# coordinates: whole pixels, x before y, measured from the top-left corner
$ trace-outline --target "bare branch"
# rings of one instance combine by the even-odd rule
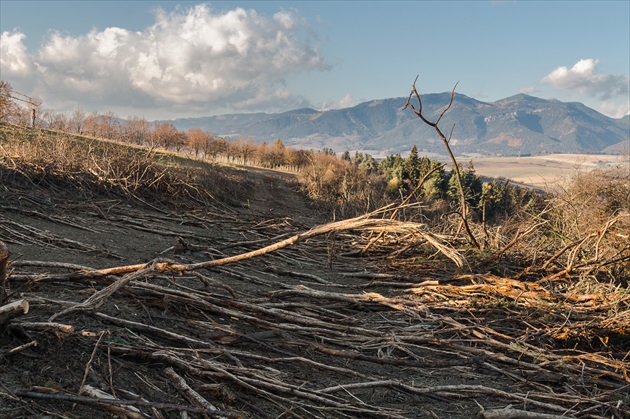
[[[420,95],[417,89],[416,84],[418,77],[416,77],[413,84],[404,109],[411,108],[414,113],[426,124],[434,128],[436,132],[442,140],[448,153],[452,163],[452,171],[457,180],[460,194],[460,214],[462,218],[462,222],[470,244],[479,249],[480,247],[471,230],[467,221],[467,203],[461,175],[458,163],[450,147],[449,143],[452,136],[452,131],[448,139],[441,130],[438,125],[441,119],[451,107],[454,100],[455,92],[458,82],[454,87],[451,93],[450,101],[446,108],[442,111],[436,122],[429,121],[422,113],[422,103]],[[418,102],[418,110],[411,103],[412,96],[415,96]]]

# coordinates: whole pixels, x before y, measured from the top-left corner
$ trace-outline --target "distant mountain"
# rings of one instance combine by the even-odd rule
[[[618,119],[610,118],[580,103],[567,103],[556,100],[546,100],[522,94],[515,95],[495,102],[484,102],[456,93],[452,107],[439,124],[443,132],[448,135],[452,132],[451,145],[456,154],[515,155],[558,153],[589,153],[620,152],[622,146],[630,140],[630,116]],[[252,114],[235,114],[170,120],[180,131],[195,127],[210,131],[218,136],[231,137],[248,136],[257,141],[272,141],[281,137],[285,144],[303,148],[317,149],[330,148],[338,152],[360,150],[379,156],[397,153],[406,154],[415,143],[421,152],[444,153],[443,145],[433,129],[425,124],[409,109],[402,111],[407,98],[392,98],[365,102],[350,108],[322,111],[306,108],[275,114],[256,113]],[[450,99],[450,93],[422,94],[423,112],[431,120],[435,121]]]

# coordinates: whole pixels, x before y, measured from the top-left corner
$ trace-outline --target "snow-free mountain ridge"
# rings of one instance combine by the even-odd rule
[[[552,153],[621,153],[630,141],[630,115],[619,119],[610,118],[578,102],[562,102],[554,99],[548,100],[520,94],[493,102],[483,102],[461,94],[456,94],[452,106],[439,125],[448,136],[452,131],[451,144],[456,153],[477,153],[483,155],[534,155]],[[379,156],[397,153],[406,154],[415,144],[421,152],[444,153],[443,145],[433,129],[424,124],[410,109],[403,110],[407,97],[399,97],[365,102],[349,108],[321,111],[308,108],[273,114],[262,113],[234,114],[170,120],[179,129],[200,128],[226,138],[249,137],[258,142],[264,141],[271,142],[280,137],[286,145],[317,150],[329,147],[337,152],[360,150]],[[434,121],[450,100],[450,93],[422,94],[424,115]]]

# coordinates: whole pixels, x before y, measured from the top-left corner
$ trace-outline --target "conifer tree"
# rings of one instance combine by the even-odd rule
[[[405,177],[410,183],[412,187],[416,185],[420,178],[420,159],[419,159],[416,145],[414,145],[411,150],[409,157],[405,160],[404,167],[405,173]]]

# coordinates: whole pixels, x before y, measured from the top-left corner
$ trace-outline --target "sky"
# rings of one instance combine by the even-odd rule
[[[620,118],[630,112],[630,0],[602,1],[496,1],[225,1],[207,2],[185,1],[68,1],[0,0],[0,79],[8,81],[17,92],[41,98],[45,108],[58,112],[113,112],[120,117],[143,116],[149,120],[256,112],[281,112],[304,107],[322,110],[350,107],[365,101],[407,96],[417,75],[420,94],[451,91],[457,82],[457,92],[488,103],[521,93],[541,98],[582,103],[610,117]]]

